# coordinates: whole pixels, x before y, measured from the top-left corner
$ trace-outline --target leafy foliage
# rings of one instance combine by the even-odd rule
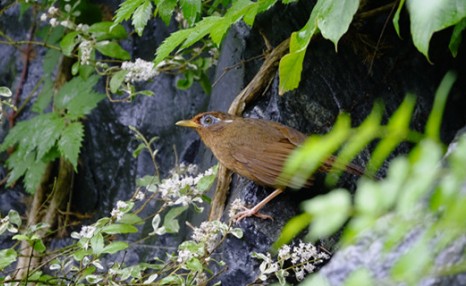
[[[48,163],[61,156],[67,159],[76,170],[79,152],[84,134],[82,123],[77,121],[92,110],[104,96],[91,90],[98,80],[98,76],[94,76],[85,81],[78,76],[64,85],[53,98],[56,111],[54,112],[40,114],[28,120],[20,122],[9,132],[4,141],[0,146],[0,151],[4,151],[8,148],[16,148],[7,161],[7,166],[11,171],[8,181],[9,186],[23,176],[26,190],[30,193],[34,193],[44,174]]]

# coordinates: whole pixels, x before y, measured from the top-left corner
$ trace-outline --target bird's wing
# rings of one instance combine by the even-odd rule
[[[288,141],[283,142],[269,142],[257,147],[253,149],[245,146],[238,146],[232,155],[242,167],[246,169],[247,173],[241,175],[248,177],[263,185],[275,187],[287,187],[296,188],[300,187],[287,180],[280,177],[284,164],[289,155],[296,147],[296,146]],[[308,180],[308,184],[305,186],[310,186],[312,184],[312,180]]]

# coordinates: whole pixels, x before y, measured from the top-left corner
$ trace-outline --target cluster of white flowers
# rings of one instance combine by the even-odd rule
[[[161,198],[171,206],[180,204],[186,206],[194,202],[201,203],[204,201],[200,196],[204,193],[196,187],[201,178],[212,175],[214,171],[212,167],[204,172],[205,173],[197,174],[198,170],[197,166],[192,164],[186,165],[182,163],[179,167],[170,171],[171,176],[169,178],[165,179],[154,189],[159,192],[161,196]]]
[[[94,43],[91,41],[87,40],[83,40],[79,45],[80,57],[80,63],[83,65],[88,65],[90,64],[91,54],[93,50]]]
[[[96,227],[94,226],[82,226],[80,233],[74,232],[71,233],[71,237],[77,239],[86,238],[90,239],[93,236],[96,229]]]
[[[112,217],[116,219],[116,221],[119,221],[128,210],[128,206],[129,206],[127,202],[119,200],[116,205],[116,207],[112,209],[111,214]]]
[[[158,75],[159,73],[158,69],[156,68],[154,63],[137,58],[135,62],[129,62],[127,61],[122,63],[121,69],[128,71],[125,78],[125,82],[132,82],[130,83],[146,81]]]
[[[329,259],[330,257],[326,252],[319,252],[313,244],[300,241],[298,245],[294,246],[284,245],[279,249],[276,262],[271,257],[270,253],[264,254],[255,252],[254,257],[262,260],[260,267],[260,272],[259,279],[263,281],[267,280],[271,274],[275,274],[278,272],[285,277],[289,276],[289,271],[293,269],[296,279],[299,281],[303,280],[306,274],[314,272],[316,265],[320,264]],[[286,268],[283,268],[286,262],[290,261],[292,265]]]
[[[213,221],[207,221],[201,223],[200,227],[194,229],[192,236],[192,239],[197,242],[202,242],[205,244],[207,252],[212,252],[217,244],[219,237],[224,236],[228,233],[229,229],[228,225],[225,224],[217,220]]]
[[[238,213],[241,211],[245,210],[245,207],[241,199],[237,198],[232,202],[230,207],[229,212],[228,214],[230,219],[234,219],[237,213]]]
[[[48,22],[52,27],[62,26],[71,30],[75,30],[79,32],[87,32],[89,28],[90,27],[86,24],[79,24],[77,25],[73,22],[68,19],[62,20],[59,19],[60,13],[59,9],[53,6],[51,6],[47,11],[46,13],[42,13],[40,17],[40,20],[44,22]],[[66,4],[64,8],[66,12],[70,13],[72,8],[70,4]],[[79,11],[75,11],[72,15],[77,16],[81,13]],[[66,14],[64,16],[69,17]]]

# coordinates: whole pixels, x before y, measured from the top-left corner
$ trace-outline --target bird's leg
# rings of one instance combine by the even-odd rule
[[[257,212],[261,209],[269,202],[274,198],[283,192],[284,189],[280,188],[278,188],[264,199],[252,208],[251,209],[245,208],[245,210],[238,213],[234,216],[234,221],[238,222],[246,217],[255,216],[259,217],[263,219],[272,219],[272,217],[268,215],[265,215]]]

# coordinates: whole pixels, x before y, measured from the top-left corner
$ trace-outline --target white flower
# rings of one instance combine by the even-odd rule
[[[91,55],[93,48],[93,42],[88,40],[83,40],[79,45],[80,57],[80,61],[82,65],[89,65],[90,63]]]
[[[145,195],[142,191],[138,191],[135,196],[135,200],[141,201],[145,199]]]
[[[291,253],[291,247],[288,245],[284,245],[279,249],[278,256],[281,260],[286,260],[290,258],[291,256],[290,251]]]
[[[53,27],[59,26],[57,25],[59,24],[57,19],[56,18],[52,18],[49,20],[49,24]]]
[[[60,24],[62,26],[69,29],[73,29],[75,28],[75,24],[72,22],[68,20],[63,20],[65,21],[61,21]]]
[[[304,279],[305,273],[304,269],[299,267],[296,267],[295,270],[296,279],[299,281],[302,281]]]
[[[59,9],[53,6],[49,7],[49,8],[47,13],[51,16],[53,16],[58,13],[59,10],[57,10]]]
[[[40,19],[43,23],[44,22],[47,20],[47,14],[43,13],[42,13],[40,17]]]
[[[123,62],[120,69],[128,71],[125,78],[125,82],[141,82],[146,81],[154,77],[159,74],[158,69],[156,69],[154,63],[143,60],[139,58],[134,62]]]
[[[242,199],[236,198],[232,203],[230,207],[229,214],[228,214],[230,219],[233,219],[236,215],[237,213],[241,211],[245,208],[241,200]]]

